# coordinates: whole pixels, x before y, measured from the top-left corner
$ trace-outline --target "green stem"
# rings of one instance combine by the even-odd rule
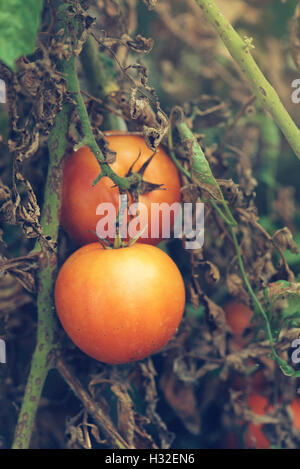
[[[102,177],[109,177],[121,190],[125,191],[129,190],[132,185],[137,185],[140,181],[142,177],[138,174],[134,174],[128,177],[121,177],[116,174],[106,162],[104,156],[97,143],[93,134],[89,118],[80,89],[78,77],[76,69],[76,58],[74,55],[67,63],[66,61],[65,71],[68,90],[72,95],[75,100],[77,105],[77,109],[81,122],[84,138],[83,144],[88,145],[95,156],[101,167],[101,172],[94,182],[94,186]]]
[[[169,152],[172,159],[174,163],[180,172],[185,175],[188,179],[191,179],[191,175],[181,164],[177,158],[175,154],[173,146],[172,131],[172,127],[170,124],[168,131],[168,142]]]
[[[195,0],[202,10],[205,17],[216,31],[248,80],[252,90],[264,108],[268,110],[288,141],[298,158],[300,158],[300,131],[284,107],[277,93],[264,76],[250,53],[251,43],[243,40],[231,25],[221,12],[213,0]]]
[[[25,449],[29,447],[36,414],[41,394],[48,372],[55,364],[55,357],[59,350],[56,338],[57,323],[54,315],[53,294],[53,285],[57,268],[55,243],[51,252],[47,251],[41,241],[41,246],[37,243],[34,250],[40,252],[41,268],[38,275],[38,286],[37,305],[38,313],[37,344],[32,358],[31,367],[25,390],[24,397],[15,432],[15,436],[12,449]],[[41,223],[45,236],[51,237],[51,242],[56,243],[58,234],[60,199],[60,186],[62,167],[61,162],[67,146],[67,135],[70,106],[65,104],[61,112],[56,116],[54,125],[49,138],[49,164],[45,190],[44,202]]]
[[[228,226],[237,226],[237,221],[236,223],[235,219],[233,224],[233,220],[226,217],[226,216],[222,211],[215,201],[212,199],[209,200],[209,201],[213,207],[217,212],[223,220]],[[227,205],[225,201],[224,200],[224,204],[221,205],[224,207],[228,206]],[[231,218],[233,218],[231,214],[231,211],[230,214]]]
[[[92,96],[100,99],[104,99],[111,93],[119,90],[116,80],[113,67],[114,63],[113,61],[107,58],[108,64],[105,63],[101,58],[101,56],[95,40],[92,36],[89,36],[83,47],[80,57],[85,78],[89,92]],[[121,118],[109,112],[104,112],[104,124],[106,124],[106,130],[126,130],[126,125]]]
[[[295,372],[291,366],[284,360],[280,358],[275,349],[273,336],[269,320],[266,313],[257,298],[253,290],[246,273],[243,262],[238,243],[237,239],[236,234],[231,225],[229,228],[234,244],[236,252],[238,257],[238,261],[241,273],[245,284],[252,299],[257,310],[263,317],[265,322],[266,332],[270,345],[271,350],[274,358],[277,362],[285,375],[290,376],[298,377],[300,374],[300,372]]]

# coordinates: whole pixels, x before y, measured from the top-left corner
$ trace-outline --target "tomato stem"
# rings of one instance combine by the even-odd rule
[[[258,299],[253,289],[249,280],[245,269],[236,234],[235,229],[238,225],[237,221],[234,218],[226,200],[225,199],[220,187],[214,177],[203,152],[200,146],[185,122],[181,119],[176,125],[182,141],[188,141],[193,143],[190,147],[193,161],[192,165],[193,173],[190,178],[191,182],[194,182],[194,176],[200,178],[200,188],[211,190],[210,187],[216,187],[215,192],[210,192],[211,196],[209,200],[210,203],[222,218],[224,222],[228,225],[237,255],[239,266],[244,283],[253,301],[255,308],[263,317],[265,324],[265,328],[273,358],[275,359],[284,374],[288,376],[299,376],[300,373],[296,371],[284,360],[278,355],[275,349],[273,335],[268,317],[264,309]],[[226,215],[225,215],[215,201],[221,203]]]
[[[77,106],[77,110],[81,123],[84,136],[83,138],[84,144],[90,148],[97,160],[101,168],[101,171],[92,185],[96,185],[102,177],[108,177],[123,191],[129,191],[132,187],[136,187],[140,180],[139,175],[133,174],[127,177],[121,177],[115,173],[105,160],[105,158],[95,139],[87,111],[81,92],[76,67],[76,58],[74,54],[65,64],[64,70],[66,78],[68,89],[75,101]]]
[[[55,278],[57,265],[56,258],[56,244],[59,225],[60,193],[61,178],[58,174],[61,170],[61,162],[67,146],[67,136],[69,116],[71,109],[70,104],[65,103],[62,110],[56,117],[49,139],[49,162],[41,224],[45,236],[51,239],[53,250],[47,249],[44,245],[43,238],[37,242],[34,251],[40,253],[41,268],[38,274],[38,292],[37,301],[38,315],[37,344],[32,358],[31,367],[25,390],[24,398],[18,418],[12,449],[25,449],[29,448],[36,413],[45,380],[50,369],[55,366],[55,359],[59,351],[59,346],[56,340],[57,334],[57,322],[54,316],[53,291],[53,283]]]
[[[250,51],[253,47],[250,40],[243,40],[218,8],[214,0],[195,0],[202,10],[204,16],[216,31],[242,72],[246,77],[251,88],[258,100],[265,109],[269,111],[274,120],[285,136],[291,147],[300,160],[300,131],[292,119],[282,103],[276,91],[266,79],[252,56]]]

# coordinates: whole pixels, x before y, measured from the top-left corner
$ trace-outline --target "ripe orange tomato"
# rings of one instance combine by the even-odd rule
[[[112,203],[117,213],[119,209],[119,190],[110,179],[106,177],[102,179],[93,187],[92,183],[100,173],[100,167],[89,147],[85,146],[73,153],[67,158],[64,169],[63,183],[62,204],[60,220],[63,227],[72,239],[81,245],[97,241],[96,230],[97,223],[104,215],[100,216],[95,213],[99,203]],[[166,203],[170,206],[175,202],[180,202],[180,178],[176,167],[164,150],[160,146],[158,151],[146,169],[144,175],[145,181],[157,184],[163,184],[163,188],[139,195],[139,202],[145,205],[147,213],[141,210],[140,217],[140,232],[147,224],[148,228],[148,236],[140,239],[141,242],[157,245],[162,239],[162,213],[160,212],[155,223],[158,232],[155,238],[151,237],[151,207],[153,203]],[[120,176],[124,177],[138,157],[133,169],[136,173],[152,154],[142,137],[125,133],[117,134],[112,133],[106,136],[110,149],[117,153],[116,161],[109,166]],[[170,227],[172,228],[176,215],[171,210],[170,219]]]
[[[248,342],[244,335],[247,329],[251,330],[253,327],[251,321],[253,315],[253,311],[247,306],[240,302],[236,301],[231,301],[223,307],[225,314],[226,322],[228,327],[231,331],[234,337],[234,339],[237,345],[242,346]]]
[[[140,243],[132,246],[118,249],[103,249],[98,242],[81,247],[66,260],[57,277],[55,288],[55,301],[57,312],[63,327],[73,342],[86,354],[102,362],[113,364],[118,364],[142,359],[161,349],[173,336],[181,320],[185,304],[185,291],[183,279],[176,265],[168,255],[157,247]]]
[[[263,424],[256,425],[251,422],[248,425],[244,436],[245,442],[248,448],[265,449],[270,449],[270,443],[268,439],[265,435],[263,431]],[[260,415],[264,415],[272,411],[274,407],[270,404],[267,398],[259,394],[253,393],[248,396],[247,401],[247,405],[254,414]]]

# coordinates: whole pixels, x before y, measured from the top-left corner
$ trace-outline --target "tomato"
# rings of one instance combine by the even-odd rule
[[[97,161],[89,147],[85,146],[73,153],[67,158],[64,169],[62,203],[60,220],[63,227],[70,237],[80,245],[91,243],[97,240],[95,232],[99,230],[101,236],[105,237],[105,228],[99,226],[100,219],[104,217],[104,213],[100,216],[95,213],[100,203],[111,203],[118,214],[119,207],[119,190],[109,178],[103,177],[95,186],[91,186],[101,170]],[[139,195],[139,202],[145,206],[145,211],[141,210],[140,217],[140,226],[136,228],[141,231],[146,228],[146,235],[139,240],[144,243],[157,244],[163,239],[162,224],[162,213],[160,212],[157,217],[151,215],[151,208],[154,203],[160,204],[166,203],[170,208],[174,202],[180,203],[180,178],[176,167],[165,151],[160,146],[158,151],[149,164],[144,173],[144,180],[151,183],[163,184],[163,188]],[[152,154],[142,137],[124,133],[120,134],[107,134],[107,139],[110,149],[117,153],[116,161],[109,166],[120,176],[124,177],[136,160],[133,170],[137,172]],[[178,212],[178,208],[170,213],[170,227],[174,226],[174,221]],[[157,231],[151,238],[151,221]],[[129,204],[133,199],[129,198]]]
[[[263,424],[254,425],[251,421],[248,425],[244,436],[245,442],[248,448],[265,449],[270,449],[270,443],[268,439],[265,435],[263,431]],[[264,415],[272,411],[274,408],[269,402],[267,398],[259,394],[253,393],[248,396],[247,401],[247,405],[254,414],[260,415]]]
[[[234,390],[244,391],[248,391],[257,392],[262,391],[267,387],[267,382],[263,372],[260,368],[259,370],[254,372],[249,375],[244,375],[240,374],[236,377],[231,385]],[[249,369],[256,363],[249,359]]]
[[[113,364],[118,364],[142,359],[161,349],[173,336],[181,320],[185,304],[185,291],[183,279],[176,265],[168,255],[157,247],[136,242],[133,246],[116,249],[103,249],[98,242],[81,247],[68,258],[60,270],[55,285],[55,301],[57,312],[63,327],[73,342],[86,354],[102,362]]]
[[[228,327],[232,333],[235,341],[237,345],[242,346],[247,344],[251,339],[251,335],[247,338],[245,337],[248,330],[250,330],[254,327],[252,326],[251,321],[253,315],[253,311],[247,306],[240,302],[236,301],[231,301],[223,307],[225,314],[226,323]]]
[[[294,398],[290,405],[290,410],[292,415],[293,423],[294,427],[298,430],[300,430],[300,398],[296,397],[297,398]]]

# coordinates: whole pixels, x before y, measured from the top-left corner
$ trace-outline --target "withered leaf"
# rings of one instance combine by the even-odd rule
[[[158,1],[159,0],[143,0],[144,3],[148,8],[150,10],[154,9]]]
[[[234,274],[229,274],[226,276],[226,280],[229,294],[234,297],[239,299],[242,302],[247,304],[249,296],[245,289],[243,280],[239,275],[232,273]]]
[[[218,283],[220,279],[220,273],[218,268],[216,265],[209,261],[204,261],[204,264],[206,268],[205,275],[205,279],[207,282],[208,283],[213,285]]]
[[[174,434],[170,432],[160,416],[157,412],[156,409],[158,398],[155,380],[156,372],[152,361],[150,358],[145,362],[140,363],[141,370],[144,378],[145,397],[146,409],[146,413],[152,423],[156,426],[159,436],[162,449],[169,449],[174,439]]]
[[[160,385],[167,401],[184,425],[192,434],[197,435],[200,433],[200,416],[197,410],[197,403],[194,386],[190,383],[184,383],[177,378],[175,374],[169,374],[165,373],[160,380]]]
[[[298,254],[299,252],[297,245],[294,240],[291,232],[288,227],[284,227],[284,228],[277,230],[272,237],[273,241],[278,245],[284,250],[288,250],[292,252],[293,253]]]
[[[133,447],[135,426],[135,416],[133,403],[129,395],[125,386],[118,383],[112,383],[111,388],[112,392],[117,396],[118,400],[117,408],[118,414],[118,428],[130,446]]]
[[[213,341],[221,357],[225,357],[226,343],[226,324],[224,312],[222,308],[214,303],[211,299],[210,300],[205,294],[203,298],[207,306],[209,319],[215,324],[215,329],[212,330]]]
[[[121,38],[121,42],[128,46],[131,49],[135,52],[140,53],[148,54],[152,49],[154,44],[154,40],[151,38],[145,38],[141,35],[139,34],[137,35],[135,40],[134,40],[129,36],[125,33]]]

